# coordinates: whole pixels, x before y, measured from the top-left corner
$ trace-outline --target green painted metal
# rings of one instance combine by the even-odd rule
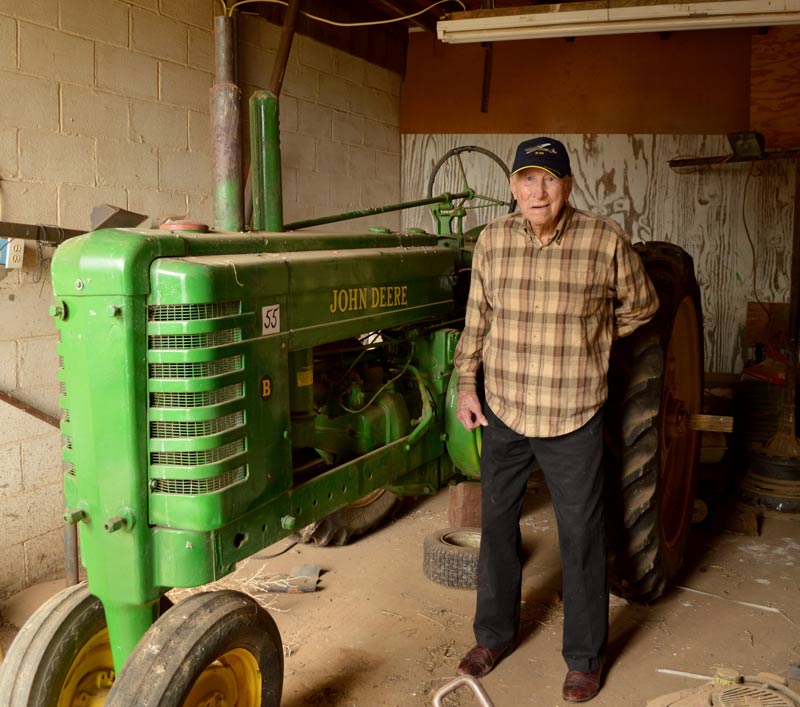
[[[108,229],[72,239],[60,247],[53,261],[54,313],[60,337],[66,504],[70,522],[78,522],[82,554],[92,592],[104,602],[117,669],[153,621],[160,595],[169,587],[194,587],[222,577],[255,551],[381,487],[401,493],[432,493],[459,473],[445,452],[445,403],[458,329],[446,324],[462,317],[453,299],[454,276],[464,265],[464,252],[431,234],[200,234]]]
[[[214,186],[214,203],[215,223],[216,229],[230,231],[240,231],[244,228],[242,207],[243,189],[241,179],[220,180]]]
[[[252,182],[253,188],[253,229],[257,231],[265,230],[274,232],[283,230],[283,217],[278,98],[272,91],[256,90],[250,98],[251,149]]]
[[[449,457],[457,468],[467,477],[476,479],[480,477],[480,457],[482,438],[482,434],[480,426],[471,432],[466,431],[460,421],[456,418],[458,393],[457,392],[457,372],[453,371],[447,390],[445,411],[444,415],[446,435],[446,446]]]

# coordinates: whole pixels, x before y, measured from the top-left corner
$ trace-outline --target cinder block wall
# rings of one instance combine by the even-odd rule
[[[217,1],[203,0],[1,0],[0,5],[0,220],[88,229],[91,209],[97,204],[110,203],[158,218],[178,215],[213,224],[211,188],[208,100],[213,71],[212,14],[220,9]],[[399,75],[297,35],[286,72],[281,104],[285,222],[400,201]],[[0,401],[0,538],[0,598],[63,571],[63,546],[60,443],[56,428]],[[22,271],[0,269],[0,390],[54,417],[59,417],[55,331],[47,311],[52,301],[47,252],[28,246]],[[246,94],[268,84],[281,29],[251,15],[239,17],[239,77]],[[400,226],[397,213],[327,227],[331,230],[360,230],[369,225]]]

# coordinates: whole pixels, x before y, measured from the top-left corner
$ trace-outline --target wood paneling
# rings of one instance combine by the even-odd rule
[[[663,240],[679,245],[692,255],[702,294],[704,317],[706,370],[727,373],[738,372],[750,353],[743,342],[748,300],[768,302],[788,302],[794,198],[794,164],[787,160],[673,170],[666,163],[674,157],[724,155],[731,151],[722,135],[610,135],[554,134],[568,146],[575,178],[572,200],[576,207],[611,216],[625,227],[635,241]],[[460,145],[477,145],[493,151],[509,165],[517,144],[532,134],[403,135],[402,182],[403,200],[419,198],[424,194],[433,165],[449,150]],[[470,153],[461,159],[468,183],[479,192],[502,197],[509,194],[503,172],[484,156]],[[457,191],[465,185],[459,171],[447,165],[437,177],[434,192]],[[401,212],[403,227],[435,228],[429,210],[422,208]],[[496,208],[471,215],[468,227],[502,214],[504,210]]]
[[[800,147],[800,27],[774,27],[766,34],[752,36],[750,129],[764,133],[767,149]]]
[[[480,112],[484,53],[480,44],[445,45],[425,33],[410,34],[406,76],[401,99],[401,133],[528,133],[715,134],[746,130],[749,116],[750,29],[675,32],[663,39],[656,33],[609,36],[495,42],[488,111]]]

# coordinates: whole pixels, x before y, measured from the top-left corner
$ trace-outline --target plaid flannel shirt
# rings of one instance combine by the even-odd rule
[[[483,363],[486,401],[496,415],[513,430],[528,437],[550,437],[566,434],[584,425],[606,401],[609,357],[612,339],[626,335],[651,319],[658,309],[658,297],[627,234],[615,221],[574,209],[566,203],[559,218],[554,239],[545,247],[530,230],[527,221],[519,212],[493,221],[480,235],[473,254],[472,277],[464,330],[455,353],[459,392],[475,390],[477,370]]]

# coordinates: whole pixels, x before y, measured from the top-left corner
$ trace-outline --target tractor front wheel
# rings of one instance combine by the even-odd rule
[[[64,589],[41,606],[22,627],[11,646],[0,669],[0,706],[5,707],[77,707],[81,705],[103,705],[114,680],[114,667],[104,612],[100,600],[90,594],[86,584],[82,583]]]
[[[278,628],[269,613],[250,597],[239,592],[226,591],[197,593],[180,602],[156,621],[140,640],[123,667],[109,695],[106,707],[201,707],[207,705],[235,705],[239,707],[279,707],[283,680],[283,650]]]

